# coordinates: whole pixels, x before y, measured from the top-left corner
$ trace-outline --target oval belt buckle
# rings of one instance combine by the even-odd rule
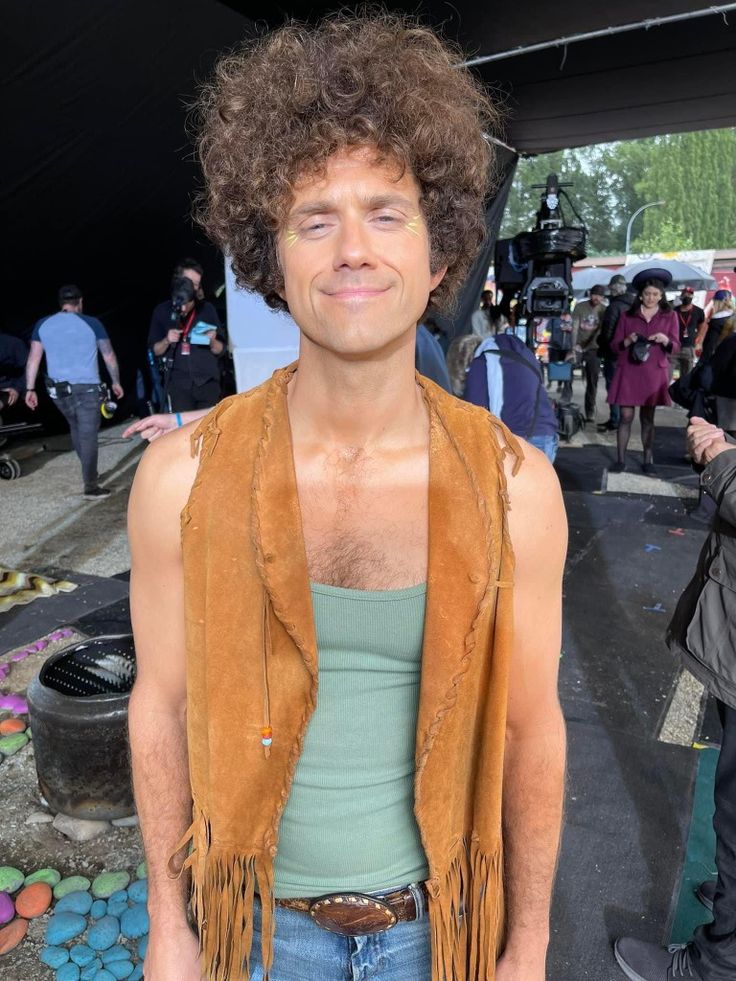
[[[344,936],[358,936],[383,932],[393,927],[398,921],[396,914],[386,902],[373,896],[359,893],[327,894],[319,897],[310,904],[309,913],[314,922],[323,929]]]

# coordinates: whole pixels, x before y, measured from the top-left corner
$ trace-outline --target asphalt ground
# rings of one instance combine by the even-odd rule
[[[619,482],[607,480],[607,466],[615,460],[615,437],[589,426],[560,449],[556,466],[563,489],[571,533],[566,573],[560,692],[569,731],[569,774],[566,819],[553,907],[549,981],[614,981],[622,977],[611,954],[614,937],[627,933],[666,944],[675,927],[681,937],[701,914],[699,908],[682,902],[683,879],[700,751],[692,744],[717,743],[718,731],[700,686],[679,672],[664,644],[664,632],[676,600],[693,571],[706,530],[687,517],[697,495],[697,482],[684,458],[684,413],[676,408],[659,410],[655,457],[662,480],[640,477],[641,448],[636,431],[631,442],[631,469]],[[65,437],[53,437],[51,450],[22,459],[24,474],[18,481],[0,482],[0,565],[40,573],[52,571],[79,582],[78,591],[42,600],[1,615],[0,655],[67,622],[87,635],[120,628],[127,623],[126,573],[129,563],[124,531],[127,494],[140,451],[139,444],[116,442],[120,427],[102,433],[101,472],[114,493],[105,502],[86,504],[79,495],[78,465]],[[0,825],[0,864],[12,864],[14,846]],[[43,444],[37,440],[3,448],[22,457]],[[53,865],[54,843],[51,837],[40,856]],[[3,965],[2,978],[28,980]],[[599,396],[599,421],[606,417],[602,387]],[[105,862],[98,845],[93,864]],[[575,396],[582,403],[581,385],[576,381]],[[12,689],[12,673],[0,690]]]

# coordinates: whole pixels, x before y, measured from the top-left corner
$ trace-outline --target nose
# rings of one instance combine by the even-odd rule
[[[357,269],[365,267],[371,267],[375,265],[375,258],[368,226],[360,215],[344,215],[339,226],[338,235],[334,237],[335,249],[333,264],[336,270],[343,269]]]

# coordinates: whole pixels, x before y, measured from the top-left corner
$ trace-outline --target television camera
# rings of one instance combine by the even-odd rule
[[[502,306],[507,314],[512,300],[517,298],[517,326],[526,325],[526,343],[533,347],[535,343],[534,318],[555,317],[569,311],[572,295],[572,264],[586,256],[585,246],[587,229],[565,189],[572,186],[572,182],[560,182],[557,175],[553,173],[547,177],[546,183],[531,186],[543,190],[534,230],[520,232],[511,239],[499,240],[496,244],[494,264],[496,285],[504,294]],[[579,224],[574,225],[567,221],[562,205],[563,197]]]

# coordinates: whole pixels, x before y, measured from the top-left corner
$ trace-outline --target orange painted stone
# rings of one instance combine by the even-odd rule
[[[52,899],[52,891],[49,885],[43,882],[38,882],[25,887],[15,898],[15,904],[17,915],[29,919],[41,916],[49,909]]]
[[[9,718],[0,722],[0,735],[8,735],[26,731],[26,724],[21,718]]]
[[[16,918],[10,923],[0,929],[0,956],[8,953],[17,947],[25,937],[28,929],[28,920],[21,918]]]

